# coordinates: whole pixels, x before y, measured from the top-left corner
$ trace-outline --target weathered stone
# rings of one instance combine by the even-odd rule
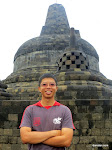
[[[12,144],[11,150],[20,150],[21,149],[21,145],[19,144]]]
[[[20,130],[18,129],[13,129],[12,133],[13,131],[12,135],[18,137],[20,136]]]
[[[0,143],[1,143],[4,144],[2,143],[7,144],[8,142],[8,136],[0,136]]]
[[[105,127],[104,122],[105,121],[95,121],[95,128],[104,128]]]
[[[76,146],[76,150],[82,150],[86,149],[86,145],[84,144],[77,144]]]
[[[4,129],[4,135],[12,136],[12,129]]]
[[[107,135],[105,136],[110,135],[110,129],[108,129],[104,128],[106,129],[101,129],[101,134],[102,136]]]
[[[78,143],[82,144],[86,144],[89,143],[89,138],[85,136],[80,136],[80,142]]]
[[[75,136],[72,141],[73,144],[78,144],[79,142],[79,137],[77,136]]]
[[[11,144],[2,144],[2,150],[13,150],[11,148]]]
[[[93,113],[92,115],[92,119],[95,120],[101,120],[102,118],[102,114],[100,113]]]
[[[8,120],[13,121],[18,121],[18,114],[8,114]]]
[[[91,128],[91,133],[94,137],[95,135],[100,136],[101,134],[101,129],[97,128],[93,128],[92,130]]]
[[[8,140],[10,144],[17,144],[18,142],[18,138],[16,137],[9,137]]]
[[[21,150],[27,150],[28,148],[29,147],[25,144],[21,144]]]
[[[4,134],[4,131],[1,127],[0,130],[0,136]]]

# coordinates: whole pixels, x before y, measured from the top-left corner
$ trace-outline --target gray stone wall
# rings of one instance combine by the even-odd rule
[[[91,56],[92,55],[87,55],[89,62],[90,70],[100,71],[99,70],[99,62],[96,58]]]
[[[94,147],[94,145],[99,145],[97,144],[104,145],[108,145],[108,147],[102,147],[102,150],[111,150],[112,136],[112,100],[94,100],[87,100],[84,99],[80,100],[74,100],[58,101],[61,103],[69,107],[72,112],[73,120],[73,122],[76,128],[75,132],[74,130],[74,135],[71,146],[71,147],[67,149],[71,150],[99,150],[98,147]],[[27,145],[21,143],[19,129],[19,127],[24,109],[29,105],[36,103],[38,101],[26,101],[28,100],[20,101],[17,100],[13,101],[7,101],[3,100],[5,101],[0,101],[0,150],[27,150]]]
[[[17,58],[14,63],[14,72],[18,71],[18,70],[34,67],[38,67],[43,68],[43,66],[51,66],[52,69],[52,65],[56,66],[56,64],[57,66],[56,61],[60,55],[63,51],[64,50],[46,50],[44,51],[38,51],[30,53],[29,53],[26,55],[22,55],[22,56]]]
[[[63,52],[63,50],[45,50],[41,51],[38,51],[30,53],[29,53],[26,55],[21,55],[21,57],[18,57],[14,62],[14,72],[16,72],[16,71],[28,68],[34,67],[38,67],[43,68],[43,66],[51,66],[52,68],[52,65],[57,66],[57,61],[58,61],[60,57]],[[87,55],[89,62],[91,71],[92,70],[99,71],[99,64],[98,60],[94,57],[90,55]],[[58,69],[54,70],[57,71],[57,70]]]

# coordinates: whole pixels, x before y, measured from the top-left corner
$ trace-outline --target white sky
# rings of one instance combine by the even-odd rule
[[[3,80],[13,72],[13,62],[14,56],[18,49],[23,43],[32,38],[37,37],[39,36],[43,25],[45,24],[45,21],[49,5],[50,5],[56,2],[56,0],[0,0],[0,80]],[[80,31],[81,37],[93,45],[93,46],[96,50],[99,56],[99,64],[100,70],[107,78],[112,80],[112,71],[111,67],[112,63],[112,27],[112,4],[111,0],[57,0],[57,3],[59,3],[63,5],[66,11],[70,27],[74,27],[76,29]]]

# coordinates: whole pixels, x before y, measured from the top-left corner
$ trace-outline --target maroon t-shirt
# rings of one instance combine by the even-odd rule
[[[68,107],[61,104],[56,101],[55,100],[55,104],[52,106],[48,106],[44,107],[42,106],[40,101],[36,103],[36,104],[28,106],[25,110],[23,114],[22,120],[20,126],[21,127],[29,127],[33,130],[31,131],[39,131],[41,132],[53,130],[61,130],[63,128],[70,128],[75,129],[74,125],[73,124],[71,112],[69,108]],[[44,143],[40,143],[38,144],[28,144],[28,150],[65,150],[65,147],[53,147],[48,145],[42,144]]]

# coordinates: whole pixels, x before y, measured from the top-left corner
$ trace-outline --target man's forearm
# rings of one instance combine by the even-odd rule
[[[73,129],[67,128],[62,128],[61,133],[59,136],[56,136],[48,139],[43,142],[44,144],[57,147],[68,147],[72,144],[71,143],[73,136]]]
[[[70,142],[68,138],[67,140],[64,135],[60,135],[62,136],[57,136],[50,138],[43,142],[44,144],[57,147],[69,147],[70,146]]]
[[[50,138],[58,135],[59,133],[59,131],[57,130],[51,130],[53,131],[39,132],[35,131],[27,132],[21,137],[22,141],[25,145],[27,143],[31,144],[35,144],[40,143]]]

